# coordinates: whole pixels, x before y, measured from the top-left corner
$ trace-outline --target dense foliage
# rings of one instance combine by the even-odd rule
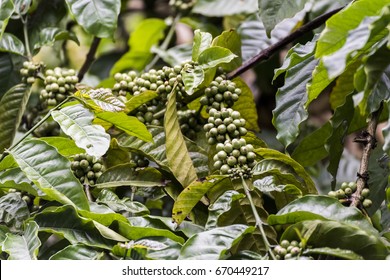
[[[390,43],[389,38],[390,0],[324,0],[310,1],[254,0],[231,1],[219,0],[124,1],[118,0],[0,0],[0,259],[385,259],[390,257],[390,190],[389,185],[390,124],[380,124],[390,119]],[[262,119],[262,110],[272,113],[272,123]],[[356,148],[359,160],[351,154],[351,146]],[[253,92],[261,92],[260,100]]]

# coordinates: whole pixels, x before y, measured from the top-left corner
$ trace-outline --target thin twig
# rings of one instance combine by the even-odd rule
[[[358,174],[358,178],[356,183],[357,187],[356,191],[352,194],[351,198],[351,202],[350,206],[359,207],[361,202],[360,198],[362,190],[368,186],[369,172],[368,174],[369,160],[372,151],[376,146],[376,140],[375,135],[380,116],[383,109],[383,103],[381,103],[377,111],[373,112],[370,116],[368,124],[367,129],[362,135],[363,136],[355,138],[355,142],[362,143],[364,146]]]
[[[32,60],[32,52],[31,52],[29,39],[28,32],[28,17],[27,15],[25,19],[22,15],[21,18],[21,20],[23,24],[23,31],[25,44],[27,55],[30,61]]]
[[[90,47],[88,54],[86,55],[86,59],[80,70],[78,74],[78,78],[80,82],[81,81],[86,73],[87,72],[94,61],[96,52],[102,38],[94,37],[93,41]]]
[[[328,19],[333,15],[340,11],[343,8],[338,8],[320,16],[309,22],[298,29],[280,41],[263,50],[258,54],[250,59],[239,67],[227,75],[228,79],[232,79],[238,76],[248,70],[252,68],[257,64],[261,62],[270,58],[275,53],[283,48],[288,44],[294,41],[302,36],[307,33],[317,28],[323,24]]]

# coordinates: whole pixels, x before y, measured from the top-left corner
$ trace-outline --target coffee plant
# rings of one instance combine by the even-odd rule
[[[213,0],[166,0],[162,1],[120,0],[2,0],[0,7],[0,259],[170,259],[269,259],[273,260],[390,259],[390,189],[388,185],[390,170],[390,102],[390,0],[345,0],[291,1],[285,6],[281,0],[249,0],[235,1]]]

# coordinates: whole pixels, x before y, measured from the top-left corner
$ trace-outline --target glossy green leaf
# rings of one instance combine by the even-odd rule
[[[180,65],[191,60],[192,54],[192,44],[188,43],[184,43],[184,44],[177,45],[172,47],[165,51],[157,47],[152,47],[152,51],[158,55],[163,61],[172,67],[176,65]]]
[[[120,129],[129,135],[131,135],[145,141],[152,141],[152,136],[144,124],[139,121],[136,117],[129,116],[123,112],[101,112],[96,114],[96,117],[112,124],[119,129]]]
[[[387,0],[380,0],[376,1],[366,0],[360,0],[353,2],[341,11],[337,13],[327,20],[325,29],[322,33],[318,41],[315,56],[320,57],[333,53],[341,48],[345,43],[348,37],[348,32],[353,29],[357,28],[365,17],[379,15],[379,13],[384,6],[389,4]]]
[[[199,54],[198,61],[199,64],[204,70],[217,68],[219,66],[224,67],[228,67],[227,64],[229,63],[237,57],[233,52],[226,48],[221,47],[217,46],[213,46],[206,49],[201,53]]]
[[[228,212],[232,207],[232,203],[237,200],[241,199],[245,197],[245,195],[233,190],[229,190],[231,191],[227,191],[219,197],[218,198],[214,203],[209,206],[209,214],[207,222],[205,226],[206,230],[219,227],[218,226],[218,220],[220,216],[226,212]]]
[[[327,88],[334,79],[329,79],[326,68],[324,65],[322,60],[321,60],[312,73],[312,79],[307,85],[307,98],[306,107],[308,107],[311,102],[316,99],[317,99],[320,94]]]
[[[82,209],[89,209],[88,202],[82,186],[78,180],[70,169],[70,162],[64,157],[59,154],[55,148],[40,140],[34,139],[24,141],[18,146],[9,152],[14,158],[22,170],[31,181],[52,200],[58,201],[64,204],[69,204]]]
[[[257,0],[244,0],[236,1],[214,0],[198,0],[192,10],[193,13],[199,14],[212,17],[221,17],[231,15],[240,14],[244,13],[249,14],[256,12],[258,9],[258,5]]]
[[[99,157],[105,154],[109,147],[110,141],[110,135],[105,132],[103,126],[91,124],[95,116],[92,113],[81,105],[69,106],[57,111],[53,111],[51,114],[54,120],[60,124],[62,130],[75,141],[77,146],[84,149],[90,155]]]
[[[21,235],[19,235],[8,233],[5,235],[7,236],[3,244],[3,250],[9,254],[9,260],[37,260],[38,250],[41,245],[41,243],[38,237],[38,226],[35,221],[31,221],[27,223],[24,233]]]
[[[117,18],[119,14],[121,6],[121,0],[66,0],[70,10],[76,19],[79,24],[89,33],[95,36],[102,38],[112,38],[115,31],[117,27]]]
[[[388,122],[388,123],[382,130],[382,131],[384,138],[384,143],[383,150],[387,152],[389,155],[390,151],[390,122]],[[390,102],[386,102],[388,103],[383,105],[386,106],[387,106],[388,109],[390,109]],[[389,117],[390,119],[390,116]]]
[[[66,30],[56,27],[46,27],[40,31],[36,39],[36,41],[33,47],[34,50],[39,50],[41,47],[46,46],[53,46],[56,41],[71,40],[72,40],[78,44],[79,44],[79,42],[75,34]]]
[[[286,147],[295,141],[299,133],[299,127],[301,123],[307,119],[308,115],[305,106],[307,99],[307,92],[306,87],[307,83],[311,81],[311,74],[318,62],[314,57],[315,45],[315,39],[305,45],[297,45],[290,50],[285,61],[280,69],[276,70],[274,79],[278,77],[280,74],[285,73],[285,81],[284,86],[279,89],[276,95],[276,107],[273,111],[273,123],[278,132],[277,139]]]
[[[150,160],[156,162],[160,167],[169,172],[171,171],[166,155],[166,144],[165,146],[166,139],[164,129],[159,127],[155,127],[149,129],[149,130],[153,136],[153,142],[145,142],[134,137],[125,135],[120,135],[118,138],[118,143],[120,147],[125,148],[140,154],[146,157]],[[190,156],[192,160],[197,173],[200,178],[205,177],[209,174],[208,163],[208,155],[206,151],[205,151],[193,142],[187,140],[186,144],[190,153]]]
[[[307,195],[294,201],[287,205],[276,214],[268,216],[268,222],[270,225],[283,224],[292,224],[307,220],[334,220],[355,226],[365,230],[368,232],[376,232],[369,220],[357,208],[344,206],[336,199],[327,196]]]
[[[3,33],[3,36],[1,37],[0,44],[0,51],[3,52],[8,52],[19,55],[24,55],[25,53],[25,49],[22,41],[12,34],[8,33]]]
[[[224,227],[221,227],[202,232],[191,237],[183,246],[180,253],[179,259],[182,260],[215,260],[224,259],[226,254],[234,245],[238,244],[240,240],[242,240],[245,235],[254,231],[254,227],[249,227],[245,225],[239,225],[237,224]]]
[[[82,217],[90,219],[95,221],[103,225],[104,226],[110,226],[113,222],[117,220],[125,222],[127,222],[124,211],[129,208],[124,202],[122,207],[117,211],[121,213],[117,213],[104,203],[99,200],[99,203],[95,202],[90,202],[90,211],[82,210],[78,210],[78,212]],[[121,202],[118,197],[117,199],[120,203]]]
[[[143,104],[144,104],[152,100],[158,96],[157,92],[148,90],[138,94],[140,95],[133,96],[125,103],[127,113],[130,113],[136,109]]]
[[[341,249],[337,248],[321,247],[323,248],[314,248],[306,249],[303,251],[303,255],[312,255],[310,254],[318,255],[322,255],[331,256],[343,259],[350,260],[363,260],[362,256],[359,255],[350,250]]]
[[[151,51],[152,46],[156,45],[164,36],[164,31],[166,27],[166,23],[161,19],[149,18],[142,21],[135,29],[131,34],[130,38],[128,43],[130,50],[119,59],[115,64],[111,70],[110,74],[113,75],[118,72],[122,72],[129,69],[133,69],[141,71],[147,64],[153,55]]]
[[[378,234],[368,232],[358,227],[336,221],[330,221],[312,220],[310,221],[303,221],[287,228],[281,237],[281,239],[295,240],[299,239],[297,232],[306,240],[308,245],[317,248],[326,247],[350,250],[368,260],[385,259],[389,252],[389,251],[381,239]]]
[[[10,189],[15,189],[17,190],[26,192],[35,196],[39,196],[43,195],[43,193],[33,185],[32,186],[31,182],[21,170],[19,167],[15,167],[17,168],[12,168],[5,171],[1,171],[0,174],[0,190],[1,188]]]
[[[23,84],[20,84],[13,87],[5,93],[0,102],[0,152],[3,152],[4,149],[10,147],[14,139],[17,129],[18,128],[27,105],[27,103],[31,93],[30,88]]]
[[[199,30],[195,30],[194,33],[192,56],[192,60],[195,61],[197,61],[199,56],[203,51],[211,46],[212,40],[212,36],[210,33],[206,32],[202,32]]]
[[[0,52],[0,95],[2,95],[6,92],[17,83],[20,83],[20,79],[19,75],[20,75],[16,69],[16,65],[23,59],[20,55],[17,59],[15,59],[15,55],[12,54],[7,52]]]
[[[238,77],[233,79],[237,87],[241,89],[241,94],[239,100],[233,105],[233,109],[240,112],[242,118],[246,119],[246,128],[256,132],[260,131],[258,124],[258,115],[256,105],[252,91],[242,78]]]
[[[78,154],[85,153],[85,150],[81,148],[77,147],[77,146],[73,140],[69,138],[61,137],[49,136],[51,137],[43,137],[39,138],[39,139],[56,148],[59,154],[60,154],[66,157],[71,156]]]
[[[186,92],[188,95],[192,95],[195,91],[197,91],[204,81],[205,75],[204,71],[201,66],[195,66],[194,68],[190,68],[186,69],[186,67],[183,68],[181,72],[182,78],[185,88]]]
[[[75,245],[70,245],[52,255],[49,260],[94,260],[98,259],[102,252],[96,250],[90,247],[80,244],[73,244]]]
[[[168,98],[167,108],[166,113],[164,117],[164,126],[166,137],[166,155],[168,162],[169,167],[176,178],[181,184],[184,188],[188,186],[192,183],[198,179],[197,175],[191,158],[183,136],[181,131],[180,126],[178,119],[176,104],[176,93],[171,93]]]
[[[306,0],[294,1],[272,0],[261,0],[259,2],[260,16],[263,22],[266,29],[268,36],[276,25],[284,19],[293,17],[293,16],[304,8],[306,3],[310,1]]]
[[[224,67],[225,72],[226,71],[231,71],[237,68],[242,64],[241,53],[241,40],[240,36],[236,31],[231,29],[231,30],[226,31],[222,32],[219,36],[215,37],[212,43],[212,46],[219,46],[228,49],[234,54],[237,56],[235,59],[228,64],[228,67]]]
[[[304,182],[306,186],[305,190],[309,193],[315,194],[317,191],[316,189],[313,181],[304,168],[297,162],[290,157],[282,153],[275,150],[263,148],[258,148],[260,149],[255,149],[255,152],[262,157],[266,159],[276,160],[286,164],[290,166],[296,173],[299,177],[301,177]]]
[[[12,0],[4,0],[0,1],[0,41],[1,39],[3,34],[5,30],[9,20],[14,11],[15,8]]]
[[[0,223],[6,225],[10,230],[17,231],[21,231],[24,221],[28,219],[30,215],[26,202],[21,198],[21,195],[14,193],[8,193],[0,198]]]
[[[82,244],[97,248],[110,249],[118,242],[125,242],[127,239],[110,229],[90,219],[79,216],[74,207],[68,205],[52,209],[46,209],[36,215],[34,221],[38,224],[40,232],[41,231],[58,234],[66,239],[72,244]]]
[[[160,172],[155,169],[156,168],[149,167],[135,171],[133,166],[130,164],[121,164],[113,167],[104,172],[99,178],[95,187],[100,188],[108,188],[122,186],[148,187],[165,186],[165,182]]]
[[[172,217],[175,222],[179,224],[183,221],[195,206],[202,198],[207,192],[211,188],[219,184],[223,184],[223,182],[230,179],[224,176],[213,176],[201,181],[196,181],[191,184],[184,189],[176,199],[172,211]]]
[[[97,106],[92,106],[95,108],[96,107],[97,111],[102,111],[100,110],[111,112],[117,112],[124,111],[125,109],[125,105],[122,100],[115,96],[110,89],[100,88],[98,89],[91,89],[83,90],[83,89],[75,93],[75,96],[79,96],[88,100],[90,99]]]

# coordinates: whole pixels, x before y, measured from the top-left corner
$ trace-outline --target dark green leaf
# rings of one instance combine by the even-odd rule
[[[76,245],[70,245],[52,255],[49,260],[93,260],[98,259],[102,252],[96,250],[90,247],[84,245],[78,244],[74,244]]]
[[[30,88],[23,84],[20,84],[15,86],[5,93],[1,100],[0,105],[0,152],[3,152],[4,149],[9,147],[12,143],[16,133],[16,131],[19,126],[29,98],[31,93]]]
[[[75,34],[57,27],[46,27],[40,31],[36,39],[36,41],[33,47],[34,50],[39,50],[41,47],[46,46],[53,46],[53,45],[56,41],[67,40],[72,40],[78,44],[79,44],[78,40]]]
[[[121,6],[121,0],[66,0],[67,3],[72,13],[76,19],[79,24],[89,33],[95,36],[102,38],[112,38],[117,26],[117,18],[119,14]]]
[[[195,30],[194,33],[193,46],[192,55],[192,59],[193,61],[197,61],[199,56],[203,51],[211,46],[212,40],[212,36],[210,33],[206,32],[202,32],[199,30]]]
[[[11,189],[15,189],[21,191],[26,192],[35,196],[40,196],[44,194],[38,190],[35,186],[31,184],[31,182],[21,170],[21,169],[17,167],[18,168],[12,168],[5,171],[1,171],[0,174],[0,189],[2,188]]]
[[[129,69],[133,69],[141,71],[148,63],[152,56],[151,50],[152,46],[156,45],[164,36],[164,32],[166,25],[164,21],[160,19],[149,18],[142,21],[131,34],[130,38],[128,43],[130,50],[119,59],[111,70],[111,76],[118,72],[122,72]]]
[[[9,20],[14,11],[14,6],[13,1],[9,0],[5,0],[0,2],[0,41],[5,30]]]
[[[22,41],[12,34],[8,33],[3,33],[3,36],[1,37],[0,44],[0,52],[9,52],[14,54],[23,55],[25,54],[25,49]]]
[[[266,29],[268,36],[271,32],[278,23],[287,18],[290,18],[303,9],[308,0],[293,1],[273,0],[260,0],[259,3],[260,15]]]
[[[277,137],[280,142],[286,147],[295,141],[299,133],[299,127],[302,122],[307,119],[308,114],[305,107],[307,96],[306,84],[311,81],[311,74],[318,62],[314,57],[315,45],[315,37],[313,41],[303,45],[298,44],[290,50],[284,63],[280,69],[276,70],[274,79],[278,77],[282,73],[286,72],[284,86],[279,89],[276,95],[276,107],[273,111],[273,123],[278,132]]]
[[[122,186],[148,187],[165,186],[164,180],[160,172],[155,169],[156,168],[149,167],[135,171],[133,166],[130,164],[122,164],[109,169],[102,174],[97,181],[95,187],[100,188],[108,188]]]
[[[90,155],[99,157],[105,154],[109,147],[110,141],[110,135],[105,132],[103,126],[91,124],[95,116],[92,113],[81,105],[79,103],[78,105],[70,106],[57,111],[53,111],[51,114],[54,120],[60,124],[62,130],[75,141],[77,146],[84,149]]]
[[[59,154],[55,148],[40,140],[30,140],[24,141],[18,146],[9,152],[14,158],[22,170],[31,181],[52,200],[58,201],[64,204],[68,204],[73,205],[81,209],[89,209],[87,198],[79,181],[70,169],[70,162],[64,157]]]
[[[242,240],[245,235],[254,231],[254,227],[249,227],[245,225],[229,225],[231,226],[221,227],[202,232],[191,237],[183,246],[180,253],[179,259],[184,260],[184,259],[201,260],[215,260],[224,259],[226,254],[234,245],[238,244],[240,240]]]
[[[3,250],[9,254],[9,260],[36,260],[38,253],[38,248],[42,245],[38,237],[38,226],[35,221],[31,221],[27,223],[25,231],[22,235],[18,235],[10,233],[7,233],[3,245]]]
[[[105,226],[110,226],[113,222],[118,220],[119,221],[127,222],[124,212],[129,208],[126,204],[127,203],[123,203],[123,207],[121,207],[117,211],[121,213],[117,213],[108,206],[94,202],[90,202],[90,211],[80,210],[78,210],[78,212],[81,216],[95,221]],[[121,202],[119,199],[118,197],[118,201]],[[101,202],[100,200],[99,203]]]
[[[0,224],[5,224],[10,230],[15,231],[20,231],[25,220],[29,218],[30,214],[26,203],[21,197],[21,195],[14,193],[10,193],[0,197]]]
[[[192,10],[193,13],[201,14],[206,16],[217,17],[221,17],[230,15],[241,14],[243,13],[250,14],[255,12],[259,9],[257,4],[258,0],[243,0],[237,1],[215,0],[198,0]]]
[[[211,188],[219,184],[223,184],[223,181],[230,180],[228,177],[222,176],[213,176],[201,181],[196,181],[191,184],[182,191],[175,201],[172,212],[172,217],[175,222],[179,224],[183,221],[195,206],[202,198],[207,192]]]
[[[306,249],[303,251],[303,255],[312,255],[310,254],[319,255],[326,255],[348,260],[362,260],[363,258],[359,255],[350,250],[348,250],[336,248],[323,247],[321,248],[314,248]]]
[[[180,126],[178,119],[176,104],[176,95],[173,91],[168,98],[167,108],[166,113],[164,117],[164,125],[166,136],[166,155],[168,162],[169,167],[176,178],[181,184],[183,187],[187,187],[197,179],[197,175],[191,158],[183,136],[181,131]]]

